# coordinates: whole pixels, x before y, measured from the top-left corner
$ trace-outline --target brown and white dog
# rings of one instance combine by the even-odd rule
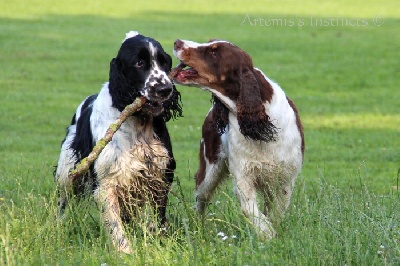
[[[264,239],[269,239],[277,235],[271,224],[271,213],[276,210],[280,218],[289,205],[295,181],[302,167],[304,154],[304,138],[302,125],[296,107],[279,86],[264,75],[262,71],[253,67],[252,60],[248,54],[230,42],[215,40],[202,44],[184,40],[176,40],[174,44],[174,55],[182,62],[169,75],[179,84],[198,87],[211,91],[214,103],[206,118],[202,128],[202,138],[200,143],[199,168],[196,174],[196,201],[198,211],[203,214],[218,184],[231,173],[233,179],[234,191],[240,202],[242,211],[251,221]],[[257,205],[257,194],[262,196],[263,213]]]

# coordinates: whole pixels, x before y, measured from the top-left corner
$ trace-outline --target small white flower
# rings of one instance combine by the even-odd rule
[[[222,239],[224,241],[228,239],[228,236],[223,236]]]
[[[232,235],[232,238],[235,239],[238,237],[236,235]]]
[[[209,216],[213,216],[217,213],[209,213]]]
[[[219,205],[221,202],[217,200],[215,203],[215,205]]]
[[[220,231],[221,232],[218,232],[217,236],[219,236],[224,237],[225,236],[224,232]]]
[[[377,250],[378,255],[380,255],[384,254],[384,252],[385,246],[381,244],[379,247],[378,252]]]

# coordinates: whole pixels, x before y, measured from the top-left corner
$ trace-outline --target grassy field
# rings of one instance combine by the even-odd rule
[[[400,265],[400,203],[399,199],[400,147],[400,78],[400,7],[397,1],[328,1],[324,0],[267,2],[176,0],[157,3],[153,1],[90,1],[0,0],[0,265]],[[210,106],[209,94],[193,88],[180,87],[185,116],[168,124],[178,165],[168,210],[170,228],[165,236],[150,236],[141,223],[130,225],[133,255],[123,255],[115,252],[100,224],[99,213],[90,199],[71,205],[63,221],[56,221],[56,193],[52,173],[58,158],[60,145],[73,112],[84,97],[97,92],[108,77],[109,61],[116,55],[125,33],[133,29],[158,39],[168,53],[172,51],[173,41],[178,38],[189,39],[201,42],[213,38],[228,39],[251,54],[255,65],[280,84],[299,109],[305,130],[306,142],[306,157],[303,170],[298,180],[291,207],[278,229],[278,238],[268,242],[259,241],[247,220],[241,214],[229,183],[223,186],[214,199],[203,225],[193,209],[194,172],[197,168],[197,153],[201,124]]]

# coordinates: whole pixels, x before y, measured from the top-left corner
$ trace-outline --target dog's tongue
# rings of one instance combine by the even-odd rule
[[[178,75],[182,75],[186,77],[195,76],[199,75],[198,74],[198,73],[195,69],[191,68],[187,68],[189,69],[185,69],[179,72]]]
[[[190,67],[185,69],[184,68],[188,66],[181,62],[178,66],[171,70],[170,74],[169,72],[169,77],[173,79],[190,77],[197,76],[198,74],[198,72],[194,69]]]

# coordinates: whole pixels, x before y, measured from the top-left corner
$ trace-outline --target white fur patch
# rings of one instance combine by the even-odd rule
[[[219,40],[211,42],[206,43],[202,43],[202,44],[187,40],[181,40],[183,43],[184,44],[182,49],[178,50],[178,51],[174,49],[173,52],[174,56],[178,58],[180,60],[182,60],[181,56],[184,49],[192,48],[195,49],[199,47],[204,47],[212,45],[216,43],[227,43],[233,45],[233,44],[227,41],[221,41]]]
[[[176,51],[174,48],[173,52],[174,56],[180,60],[182,60],[182,56],[181,58],[182,55],[182,52],[183,50]]]
[[[202,44],[187,40],[182,40],[183,44],[184,42],[184,47],[182,48],[194,48],[210,46],[216,43],[227,43],[233,45],[233,44],[227,41],[216,40],[216,41],[206,43],[202,43]]]
[[[128,31],[130,32],[126,33],[126,37],[125,38],[122,42],[122,43],[126,41],[127,39],[132,38],[140,34],[138,33],[140,32],[134,31]]]
[[[235,102],[228,97],[224,95],[218,91],[211,88],[210,87],[202,86],[202,89],[208,90],[211,92],[221,100],[228,109],[232,112],[237,113],[237,107]]]

